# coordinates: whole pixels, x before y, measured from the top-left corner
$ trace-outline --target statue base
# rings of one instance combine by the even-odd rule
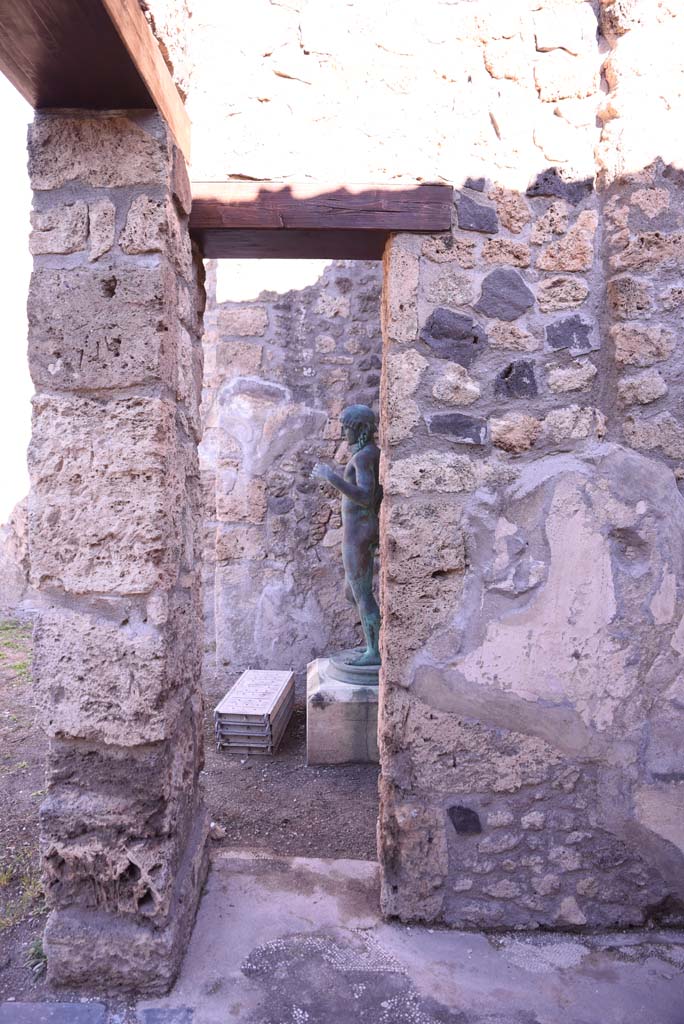
[[[379,763],[377,736],[378,694],[377,678],[379,666],[353,666],[343,659],[345,655],[353,656],[360,652],[342,652],[329,658],[319,658],[310,663],[307,670],[307,765],[324,765],[350,763]],[[374,678],[374,682],[354,682],[359,679]]]
[[[359,649],[348,649],[330,655],[327,673],[329,677],[338,681],[357,686],[378,686],[380,665],[357,665],[354,659],[358,658],[366,648]]]

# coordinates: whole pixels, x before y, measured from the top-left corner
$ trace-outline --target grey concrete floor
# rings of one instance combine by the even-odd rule
[[[657,931],[602,934],[590,937],[550,933],[489,936],[383,922],[378,911],[378,865],[365,861],[282,858],[239,851],[216,854],[180,978],[169,997],[138,1004],[139,1021],[190,1020],[197,1024],[443,1024],[684,1024],[684,934]]]

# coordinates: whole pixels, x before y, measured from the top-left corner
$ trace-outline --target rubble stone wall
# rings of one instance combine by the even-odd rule
[[[34,636],[34,671],[40,720],[50,740],[46,798],[41,808],[41,843],[45,891],[51,911],[45,941],[51,981],[155,992],[169,987],[184,949],[204,877],[206,824],[199,783],[202,755],[200,556],[199,408],[202,368],[203,269],[187,234],[191,192],[183,160],[160,118],[148,112],[38,112],[29,131],[29,169],[34,195],[30,246],[35,259],[28,304],[30,369],[36,390],[29,461],[32,482],[28,511],[31,583],[41,594],[42,611]]]
[[[684,869],[681,659],[684,602],[680,575],[684,502],[677,486],[683,474],[679,396],[683,207],[681,170],[672,161],[672,137],[681,138],[682,74],[673,56],[684,27],[672,5],[604,3],[599,11],[587,5],[546,5],[532,16],[533,33],[483,45],[504,72],[516,51],[536,83],[537,122],[545,103],[566,135],[560,110],[580,110],[597,157],[594,173],[578,176],[556,150],[553,168],[541,168],[523,190],[503,185],[501,168],[457,181],[453,232],[431,238],[397,235],[386,251],[381,415],[384,427],[382,551],[383,660],[380,723],[382,769],[380,843],[385,913],[403,918],[470,927],[611,927],[684,921]],[[650,98],[657,132],[647,131],[651,110],[639,105],[639,96]]]
[[[347,457],[338,414],[347,405],[359,401],[378,409],[380,369],[380,299],[382,268],[378,263],[337,261],[326,268],[318,282],[301,290],[263,293],[256,302],[215,302],[215,265],[209,268],[205,338],[205,368],[201,454],[205,500],[205,619],[210,658],[215,657],[217,690],[226,690],[244,668],[293,668],[302,684],[308,662],[319,655],[362,642],[354,608],[344,596],[339,495],[309,478],[314,461],[339,462]]]

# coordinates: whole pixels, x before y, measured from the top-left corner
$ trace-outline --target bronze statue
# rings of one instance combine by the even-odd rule
[[[352,456],[346,466],[343,478],[329,466],[317,463],[312,469],[312,477],[322,479],[331,484],[342,494],[341,510],[343,529],[342,557],[345,574],[345,593],[349,600],[357,604],[367,648],[360,656],[350,659],[350,663],[362,666],[376,666],[380,664],[379,640],[380,612],[373,591],[374,560],[379,541],[378,514],[383,491],[379,483],[379,450],[375,443],[376,416],[368,406],[353,405],[344,409],[341,415],[341,424]]]

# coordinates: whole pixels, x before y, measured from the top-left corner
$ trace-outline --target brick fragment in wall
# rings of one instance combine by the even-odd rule
[[[482,446],[486,444],[487,436],[487,421],[484,419],[459,413],[438,413],[428,418],[428,429],[431,434],[443,435],[458,443],[469,445]]]
[[[429,317],[420,333],[420,338],[437,357],[460,363],[467,368],[479,356],[486,346],[487,337],[483,327],[471,317],[445,308],[438,308]]]
[[[413,427],[421,420],[418,406],[412,397],[417,389],[428,362],[421,354],[414,349],[389,354],[386,359],[386,414],[387,418],[386,439],[388,443],[394,444],[411,434]]]
[[[601,440],[605,435],[606,427],[606,419],[602,412],[592,407],[581,407],[574,404],[560,409],[555,409],[548,413],[542,423],[542,440],[551,441],[557,443],[567,440],[581,440],[591,437]]]
[[[53,838],[77,839],[89,833],[109,837],[117,847],[131,840],[168,836],[180,829],[193,803],[193,785],[202,766],[201,744],[202,736],[201,720],[193,719],[193,702],[188,702],[173,719],[169,720],[171,734],[162,740],[140,745],[121,745],[85,739],[75,742],[67,738],[51,738],[46,767],[48,795],[41,808],[41,820],[48,835]]]
[[[521,83],[531,76],[531,69],[528,50],[521,38],[513,39],[504,38],[487,41],[484,51],[484,60],[487,71],[495,79],[507,79]]]
[[[554,322],[546,326],[546,342],[553,349],[567,349],[572,353],[582,353],[590,351],[597,347],[592,338],[592,325],[582,319],[580,315],[576,314]]]
[[[500,372],[495,381],[494,392],[496,396],[511,398],[529,398],[536,397],[538,391],[534,371],[534,362],[527,360],[516,360]]]
[[[512,321],[534,305],[534,296],[518,272],[509,268],[502,268],[493,271],[484,278],[480,297],[473,308],[486,316],[500,320]]]
[[[684,305],[684,287],[679,286],[675,286],[660,294],[659,297],[663,310],[668,312],[681,309]]]
[[[174,388],[177,374],[177,340],[173,312],[173,304],[176,288],[173,272],[163,260],[155,266],[120,266],[104,269],[82,266],[66,269],[41,268],[33,271],[28,302],[29,334],[29,362],[34,382],[47,388],[83,388],[121,387],[160,382]],[[81,315],[84,308],[88,308],[88,318]]]
[[[461,194],[456,203],[459,229],[490,234],[495,234],[499,230],[496,210],[477,202],[465,194]]]

